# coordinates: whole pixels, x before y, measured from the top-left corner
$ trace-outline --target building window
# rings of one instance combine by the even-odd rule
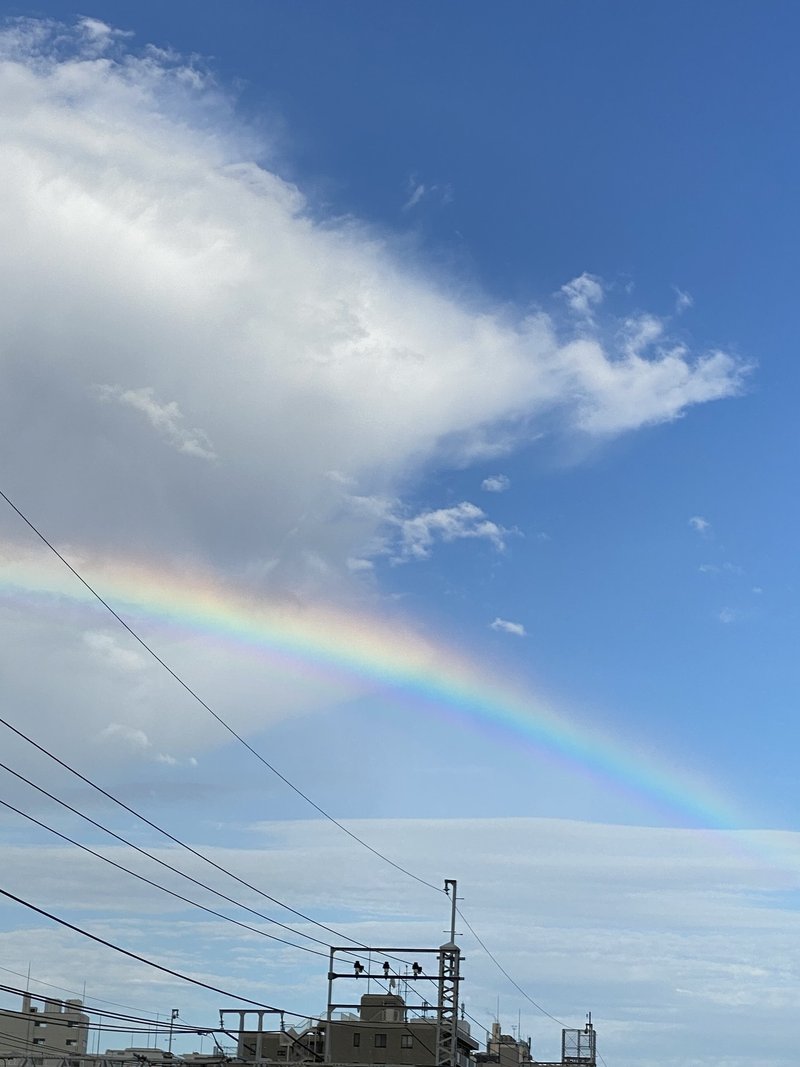
[[[287,1051],[285,1047],[283,1048],[277,1048],[277,1058],[287,1058]]]
[[[410,1034],[401,1034],[401,1048],[413,1048],[413,1036]]]
[[[353,1032],[353,1047],[360,1047],[361,1041],[361,1036],[360,1032]]]
[[[43,1038],[33,1038],[33,1042],[31,1042],[35,1045],[41,1045],[45,1043],[45,1039]]]
[[[66,1047],[76,1046],[77,1044],[77,1040],[75,1039],[67,1039],[65,1043]]]
[[[387,1035],[384,1033],[376,1033],[374,1036],[374,1048],[386,1048],[387,1044]]]
[[[34,1028],[43,1027],[45,1027],[47,1024],[39,1020],[35,1021],[34,1022]]]

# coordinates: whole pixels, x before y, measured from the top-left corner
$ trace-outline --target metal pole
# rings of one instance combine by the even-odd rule
[[[326,1018],[324,1049],[324,1059],[326,1063],[330,1062],[331,1052],[332,1018],[334,960],[335,954],[333,945],[331,946],[329,960],[328,987],[328,1000]]]
[[[450,939],[451,944],[455,942],[456,930],[457,894],[457,880],[453,879],[445,879],[445,892],[450,893],[448,887],[452,887],[451,900],[451,916]]]
[[[171,1012],[168,1047],[168,1053],[171,1055],[172,1050],[174,1021],[179,1017],[179,1009],[172,1009]]]
[[[255,1058],[257,1062],[260,1062],[262,1058],[263,1040],[263,1027],[264,1011],[262,1010],[257,1011],[258,1023],[258,1028],[256,1042]]]

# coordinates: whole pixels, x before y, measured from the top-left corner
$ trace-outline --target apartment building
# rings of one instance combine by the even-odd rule
[[[27,993],[23,995],[21,1011],[0,1010],[0,1057],[45,1055],[65,1058],[83,1056],[87,1049],[89,1016],[83,1012],[83,1002],[77,999],[62,1001],[51,998],[39,998]]]

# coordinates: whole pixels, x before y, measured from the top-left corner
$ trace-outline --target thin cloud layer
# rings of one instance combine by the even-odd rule
[[[681,416],[689,406],[736,393],[743,369],[723,351],[693,355],[653,334],[647,350],[586,335],[587,320],[603,296],[601,282],[586,273],[563,288],[576,317],[573,338],[560,335],[552,319],[466,303],[393,253],[390,243],[351,221],[316,220],[299,190],[256,161],[270,154],[235,117],[230,102],[204,70],[155,47],[131,53],[129,41],[94,19],[72,28],[25,21],[12,24],[0,38],[0,134],[3,138],[0,277],[5,297],[0,312],[0,432],[5,450],[18,458],[9,483],[55,535],[83,549],[200,558],[238,579],[279,584],[302,595],[352,582],[352,561],[381,530],[381,519],[341,507],[349,483],[364,493],[396,498],[418,471],[504,452],[535,434],[538,418],[555,419],[563,433],[605,437]],[[439,510],[407,529],[406,553],[425,556]]]
[[[786,945],[796,939],[798,922],[791,904],[798,843],[797,834],[731,834],[574,823],[564,819],[444,819],[349,821],[350,829],[426,879],[456,876],[463,914],[514,980],[545,1009],[569,1025],[582,1026],[585,1010],[593,1010],[602,1058],[621,1067],[767,1063],[780,1067],[794,1063],[783,1025],[798,999],[797,969],[787,963]],[[300,1012],[321,1012],[325,1003],[325,959],[271,943],[190,908],[46,836],[33,847],[6,847],[3,878],[8,889],[28,899],[33,885],[40,907],[92,913],[75,921],[124,946],[158,943],[160,960],[179,960],[182,971],[204,978],[211,968],[216,984]],[[203,846],[214,861],[256,885],[269,870],[269,892],[364,944],[437,945],[447,914],[445,897],[398,875],[324,821],[249,824],[246,842],[236,846],[237,826],[222,825],[216,832],[228,847]],[[4,966],[73,988],[77,976],[87,978],[87,995],[128,1001],[133,986],[141,1003],[162,1004],[167,987],[187,1017],[216,1016],[219,997],[170,981],[144,967],[35,918],[24,932],[0,932]],[[534,1055],[552,1061],[560,1056],[560,1025],[533,1008],[502,976],[462,922],[458,938],[465,956],[463,996],[468,1014],[485,1026],[494,1015],[499,993],[505,1031],[522,1015],[523,1033],[533,1036]],[[209,876],[200,861],[154,840],[149,848],[200,879]],[[101,845],[102,854],[162,880],[127,850]],[[320,930],[291,916],[281,916],[302,932],[321,937]],[[791,863],[792,877],[775,862],[779,845]],[[309,871],[325,871],[325,899]]]

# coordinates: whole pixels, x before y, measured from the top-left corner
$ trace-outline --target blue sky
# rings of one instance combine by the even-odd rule
[[[659,1004],[672,1014],[659,1064],[717,1063],[700,1043],[704,1016],[728,1028],[730,1004],[776,1023],[732,1035],[726,1065],[764,1054],[778,1066],[785,1050],[764,1044],[800,985],[778,946],[796,933],[797,782],[790,755],[797,740],[796,353],[798,10],[790,3],[275,3],[98,3],[92,6],[2,4],[2,227],[0,344],[4,489],[100,590],[128,592],[127,609],[168,662],[304,791],[418,870],[436,863],[441,834],[450,840],[447,874],[472,883],[476,909],[536,997],[581,1020],[584,1000],[606,1021],[608,1064],[642,1064],[636,1027],[656,1026]],[[376,936],[392,912],[394,938],[438,937],[440,919],[409,888],[396,890],[279,784],[263,775],[107,620],[78,602],[11,512],[0,515],[3,664],[13,719],[177,831],[279,881],[285,896]],[[464,707],[423,701],[358,669],[319,674],[313,656],[286,669],[263,648],[224,643],[213,627],[160,619],[126,576],[132,562],[171,590],[212,588],[239,610],[247,598],[315,621],[330,610],[368,663],[373,632],[421,642],[437,663],[466,662],[492,693],[506,679],[580,736],[605,739],[626,768],[620,775],[600,756],[568,761],[510,728],[471,725]],[[129,977],[38,928],[35,958],[57,983],[83,971],[122,996]],[[575,974],[565,934],[578,914],[598,952],[620,952],[613,991],[592,968]],[[53,856],[9,816],[0,827],[14,853],[14,886],[26,889]],[[63,906],[114,929],[114,905],[77,863]],[[25,972],[33,943],[17,913],[4,908],[0,937],[11,966]],[[636,1002],[629,989],[663,938],[670,942],[667,976],[647,973],[652,1004]],[[125,890],[142,948],[165,936],[152,905]],[[572,899],[573,860],[555,843],[559,824],[585,855],[586,898]],[[472,1008],[492,1014],[499,978],[479,964]],[[512,930],[535,907],[554,942],[538,931],[521,959]],[[727,827],[754,833],[733,846],[698,809],[707,790]],[[292,974],[294,1001],[317,1011],[314,968]],[[198,925],[195,948],[176,940],[173,950],[196,964],[217,933]],[[518,844],[547,857],[545,886],[519,864]],[[675,803],[630,784],[659,774],[674,783]],[[9,781],[9,795],[66,827],[64,818]],[[364,909],[354,908],[343,863],[358,865]],[[22,745],[8,742],[15,767],[46,773]],[[228,978],[258,989],[256,970],[239,972],[232,941]],[[303,865],[332,872],[311,889]],[[711,843],[708,867],[696,851],[697,832]],[[759,957],[762,923],[777,940]]]

